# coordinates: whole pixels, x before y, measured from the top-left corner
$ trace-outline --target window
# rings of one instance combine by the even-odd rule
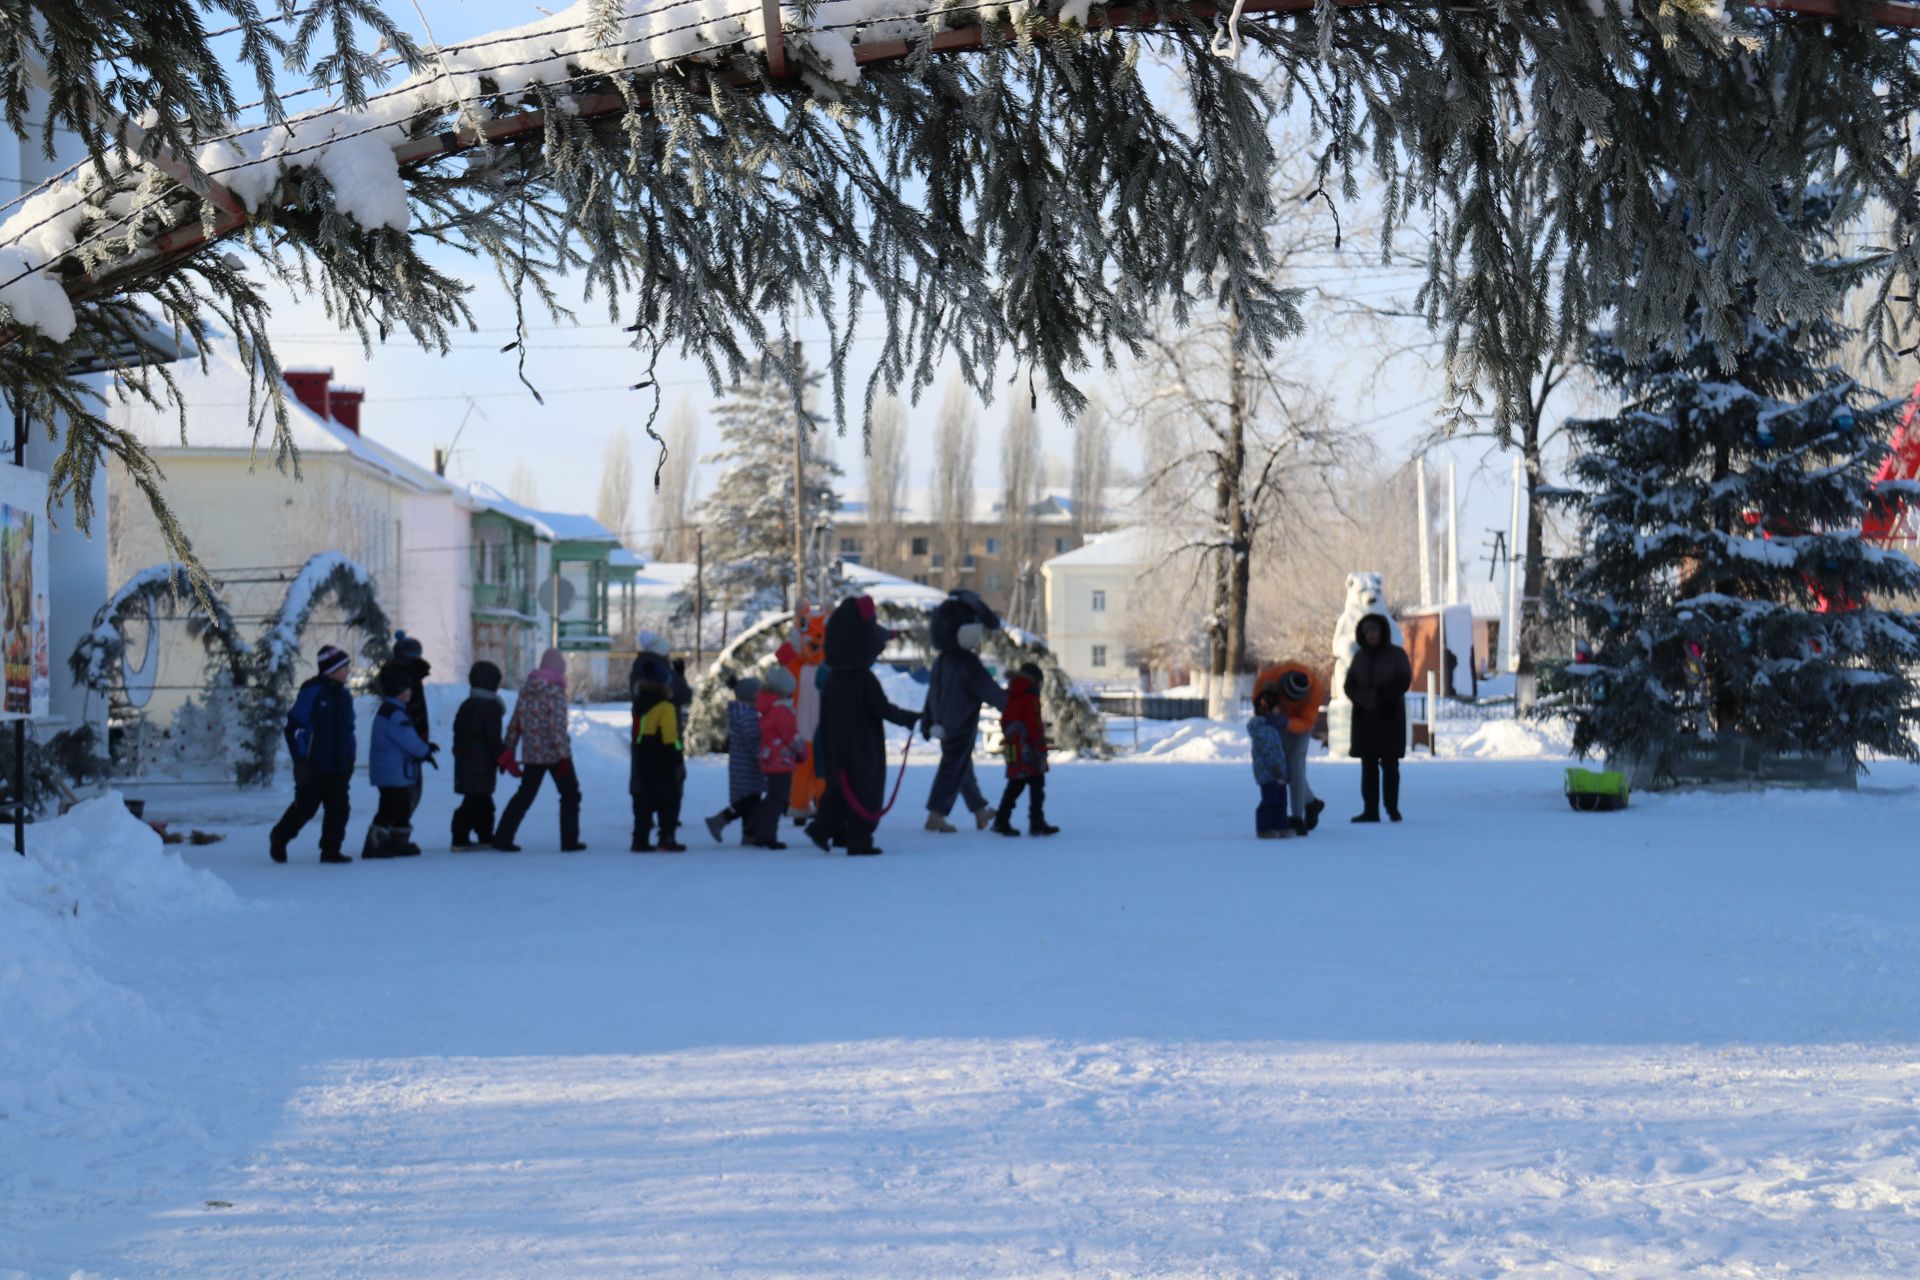
[[[986,578],[986,589],[990,592],[997,592],[1001,589],[1002,583],[1001,575],[995,574],[989,574]]]
[[[1054,538],[1054,549],[1056,554],[1063,554],[1071,549],[1071,538],[1063,536]]]
[[[856,555],[862,550],[860,540],[856,538],[844,537],[840,539],[839,548],[842,555]]]
[[[1092,592],[1092,600],[1091,607],[1093,612],[1106,612],[1106,591],[1097,589]]]
[[[845,564],[858,565],[862,563],[861,556],[856,553],[844,553],[840,558]]]
[[[929,552],[929,540],[924,537],[916,537],[911,539],[911,555],[917,557],[926,556]]]
[[[961,563],[963,570],[972,570],[976,568],[976,558],[974,554],[969,553],[962,556]]]
[[[939,569],[944,567],[945,557],[943,553],[934,553],[931,557],[930,566],[935,569]]]
[[[1000,554],[1000,539],[993,537],[989,537],[985,539],[985,554],[992,556]]]
[[[1106,668],[1108,650],[1106,645],[1098,644],[1091,646],[1091,666],[1095,668]]]

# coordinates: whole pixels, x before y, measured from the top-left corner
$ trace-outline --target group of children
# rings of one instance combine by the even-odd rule
[[[819,721],[810,741],[796,715],[797,678],[783,666],[735,682],[728,712],[728,805],[705,821],[716,841],[738,819],[745,846],[779,850],[781,816],[812,817],[807,834],[822,850],[840,846],[853,855],[876,854],[873,830],[884,811],[884,724],[914,727],[921,714],[889,704],[871,668],[891,635],[875,621],[870,599],[843,601],[825,624],[825,663],[817,669]],[[454,718],[452,848],[519,851],[514,837],[546,778],[552,776],[560,795],[561,849],[583,851],[579,828],[581,793],[567,729],[566,673],[563,655],[550,648],[524,683],[510,720],[500,690],[502,673],[492,662],[475,662],[469,673],[470,692]],[[284,863],[289,842],[322,809],[321,861],[342,864],[356,743],[349,655],[334,646],[320,650],[318,673],[303,685],[286,720],[286,740],[294,762],[295,798],[270,836],[270,856]],[[380,670],[368,761],[379,804],[361,852],[364,860],[418,855],[411,828],[427,766],[438,767],[439,746],[431,737],[422,685],[428,668],[415,641],[399,634],[394,659]],[[633,668],[630,781],[633,853],[684,852],[678,836],[686,770],[681,730],[690,694],[657,637],[644,636]],[[993,823],[1000,835],[1019,835],[1009,820],[1023,792],[1029,797],[1030,833],[1053,834],[1042,813],[1048,746],[1038,703],[1042,672],[1029,663],[1012,676],[1002,717],[1007,784]],[[809,760],[820,788],[817,794],[793,795],[794,771]],[[520,783],[496,823],[494,797],[501,773]]]

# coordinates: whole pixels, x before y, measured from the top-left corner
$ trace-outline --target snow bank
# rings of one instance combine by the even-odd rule
[[[1251,748],[1244,724],[1197,719],[1178,722],[1171,733],[1141,750],[1137,758],[1190,762],[1251,761]]]
[[[1453,739],[1443,721],[1440,728],[1440,755],[1489,760],[1556,759],[1572,755],[1572,729],[1563,721],[1498,720],[1484,723],[1463,738]]]
[[[172,1034],[137,995],[99,972],[95,934],[118,935],[133,921],[171,920],[234,909],[239,900],[227,885],[209,872],[188,867],[147,825],[131,817],[118,793],[79,805],[65,817],[29,827],[27,857],[0,859],[0,1120],[11,1136],[32,1146],[35,1120],[61,1127],[77,1115],[90,1130],[112,1125],[123,1111],[138,1118],[140,1080],[96,1067],[106,1046]]]

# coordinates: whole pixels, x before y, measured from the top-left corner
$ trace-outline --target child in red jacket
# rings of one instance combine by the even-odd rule
[[[793,696],[798,682],[785,668],[775,667],[764,677],[757,704],[760,721],[759,765],[767,790],[749,817],[750,831],[747,842],[761,848],[779,850],[788,847],[778,839],[778,820],[788,812],[791,785],[796,767],[808,757],[808,744],[799,734]]]
[[[1019,836],[1019,831],[1010,823],[1011,816],[1023,789],[1029,794],[1029,833],[1035,836],[1053,835],[1060,829],[1048,824],[1044,815],[1044,790],[1048,746],[1038,698],[1044,674],[1036,664],[1024,664],[1009,682],[1007,706],[1001,718],[1008,784],[1000,802],[992,831],[1003,836]]]

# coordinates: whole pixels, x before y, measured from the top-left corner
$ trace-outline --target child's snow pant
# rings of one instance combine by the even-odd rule
[[[573,762],[569,759],[550,764],[526,764],[519,787],[507,804],[495,834],[495,844],[511,844],[546,776],[552,774],[560,797],[560,822],[561,844],[568,848],[579,843],[581,792]]]
[[[1009,825],[1018,800],[1024,790],[1029,796],[1028,822],[1030,827],[1044,825],[1045,779],[1044,774],[1028,777],[1010,778],[998,807],[997,820],[1000,825]]]
[[[1256,834],[1289,829],[1288,810],[1288,784],[1282,783],[1259,783],[1261,798],[1256,810]]]
[[[793,775],[789,773],[769,773],[764,776],[767,790],[752,813],[748,826],[749,843],[764,844],[778,840],[780,818],[786,815]]]

